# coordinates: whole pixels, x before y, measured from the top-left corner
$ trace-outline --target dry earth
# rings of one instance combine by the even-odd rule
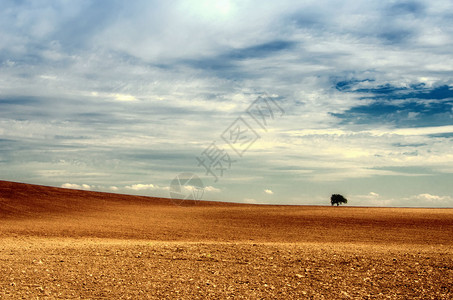
[[[183,202],[184,206],[176,206],[168,199],[163,199],[69,190],[0,181],[0,299],[147,299],[234,299],[453,299],[453,209],[430,209],[244,205],[208,202]]]

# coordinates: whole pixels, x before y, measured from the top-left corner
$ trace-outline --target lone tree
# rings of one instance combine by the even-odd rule
[[[343,196],[339,194],[333,194],[331,197],[331,204],[332,206],[336,204],[338,206],[343,203],[345,204],[347,203],[347,199]]]

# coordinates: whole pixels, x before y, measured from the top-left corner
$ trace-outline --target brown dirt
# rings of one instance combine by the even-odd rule
[[[453,299],[453,209],[365,208],[351,207],[291,206],[260,206],[205,202],[195,203],[185,202],[183,207],[174,205],[169,199],[143,197],[60,189],[0,181],[0,299],[36,298],[85,299],[117,298],[222,299],[234,298],[257,299]]]

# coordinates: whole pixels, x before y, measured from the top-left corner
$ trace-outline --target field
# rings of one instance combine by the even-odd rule
[[[168,199],[130,196],[53,188],[0,181],[0,299],[34,299],[38,298],[85,299],[163,299],[234,299],[453,299],[453,209],[379,208],[305,206],[266,206],[203,202],[183,202],[181,206],[175,205]]]

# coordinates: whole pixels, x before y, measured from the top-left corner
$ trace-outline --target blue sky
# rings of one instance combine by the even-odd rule
[[[220,1],[2,1],[0,5],[0,179],[75,188],[169,197],[169,182],[183,171],[199,175],[205,186],[204,199],[252,203],[293,204],[328,204],[331,193],[342,193],[354,205],[418,206],[453,207],[453,3],[446,1]],[[248,132],[256,137],[245,151],[235,152],[225,139],[238,125],[240,116],[248,126]],[[258,98],[273,106],[273,114],[264,128],[248,117],[247,110]],[[215,148],[222,153],[223,168],[215,167],[216,178],[196,160]]]

